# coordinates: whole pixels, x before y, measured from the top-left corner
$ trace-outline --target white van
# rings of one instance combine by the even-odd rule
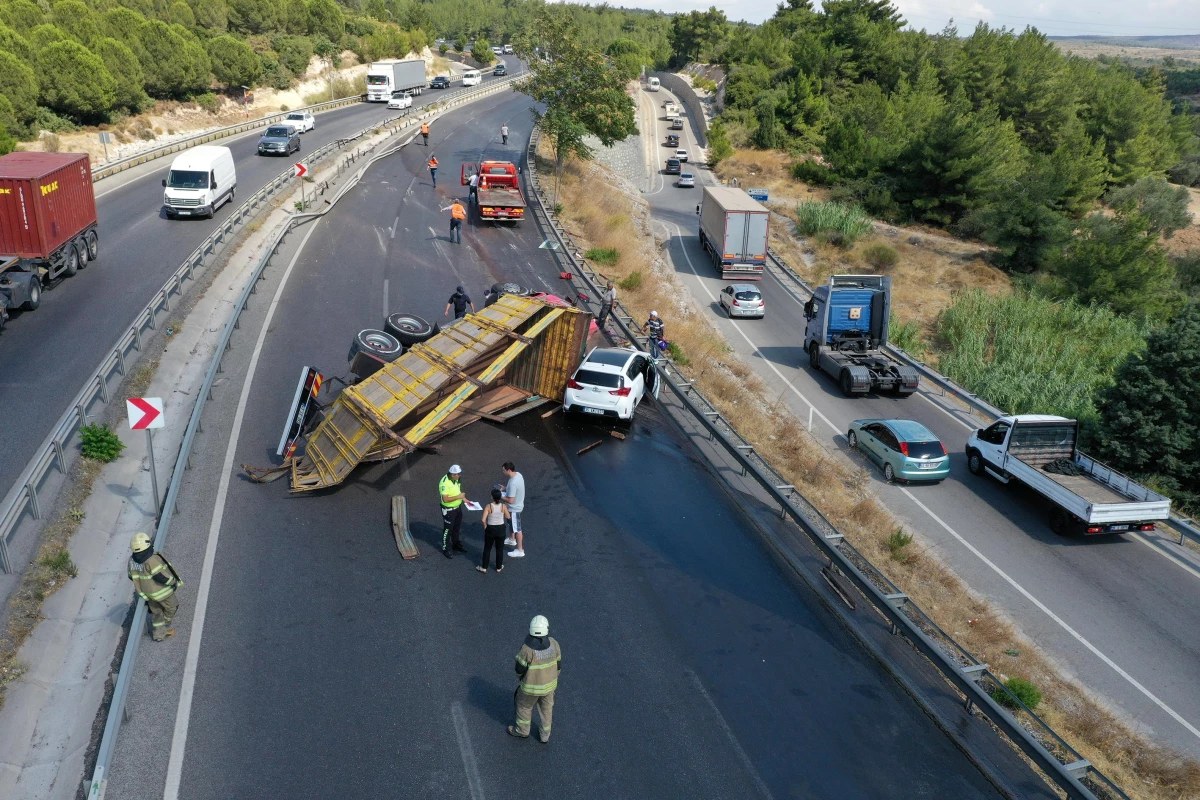
[[[462,82],[464,87],[475,86],[480,84],[482,79],[480,70],[468,70],[463,73]]]
[[[179,216],[203,216],[212,218],[219,207],[234,198],[236,187],[236,171],[230,148],[222,146],[197,146],[182,153],[174,159],[167,177],[163,180],[165,213],[169,219]]]
[[[655,77],[649,77],[647,83],[647,87],[648,91],[655,92],[659,91],[661,83],[659,79]]]

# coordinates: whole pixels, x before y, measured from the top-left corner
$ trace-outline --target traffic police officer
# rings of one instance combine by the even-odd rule
[[[546,617],[539,615],[533,618],[530,624],[529,634],[515,658],[515,670],[519,680],[519,685],[514,695],[516,724],[507,728],[508,734],[520,738],[529,738],[533,709],[537,707],[541,718],[540,741],[546,744],[550,739],[554,699],[561,667],[561,650],[557,641],[549,636],[549,625]]]
[[[168,560],[162,554],[154,552],[149,535],[139,532],[133,536],[131,544],[132,553],[128,566],[128,574],[134,585],[136,593],[145,601],[152,620],[152,639],[161,642],[176,632],[167,628],[178,608],[178,600],[175,596],[176,590],[184,584]]]
[[[463,515],[463,504],[467,499],[461,484],[461,467],[455,463],[449,469],[447,474],[439,482],[439,492],[443,522],[442,553],[447,558],[454,557],[451,549],[462,552],[467,552],[460,540],[460,532]]]

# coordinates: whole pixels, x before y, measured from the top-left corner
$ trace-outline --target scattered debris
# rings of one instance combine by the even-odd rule
[[[559,408],[556,407],[542,414],[541,413],[541,418],[545,419],[559,412]]]
[[[391,521],[397,548],[405,560],[410,560],[419,557],[420,553],[411,536],[408,517],[406,500],[405,496],[398,495],[391,498]]]
[[[626,440],[626,435],[615,430],[610,432],[610,436],[617,439],[622,440]]]
[[[588,445],[577,451],[577,455],[581,455],[597,447],[602,444],[604,440],[598,440],[593,443]]]

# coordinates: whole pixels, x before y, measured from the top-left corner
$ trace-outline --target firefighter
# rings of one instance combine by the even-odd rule
[[[540,742],[547,743],[550,737],[554,699],[561,667],[561,652],[558,642],[549,636],[549,625],[546,617],[539,615],[533,618],[529,627],[529,634],[515,658],[515,670],[520,684],[514,694],[516,723],[506,729],[509,734],[519,738],[529,738],[531,728],[533,709],[538,707],[540,718]]]
[[[428,147],[428,142],[430,131],[428,122],[422,122],[420,130],[421,135],[423,138],[423,142],[424,146]]]
[[[438,165],[438,161],[436,155],[432,155],[427,164],[431,176],[433,187],[436,188],[436,178]]]
[[[173,567],[164,555],[154,552],[150,538],[147,534],[140,532],[134,535],[131,542],[132,553],[128,566],[129,577],[134,582],[135,592],[144,600],[151,615],[153,640],[159,642],[174,634],[175,630],[167,627],[171,622],[178,608],[178,601],[174,592],[184,584]]]
[[[463,514],[463,503],[468,501],[461,484],[461,467],[455,463],[449,468],[448,472],[439,482],[439,495],[443,522],[442,553],[448,559],[454,557],[451,548],[455,551],[466,552],[466,547],[459,541]]]

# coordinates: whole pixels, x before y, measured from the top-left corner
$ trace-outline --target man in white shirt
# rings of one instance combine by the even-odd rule
[[[507,145],[509,134],[509,129],[507,124],[503,124],[501,129],[502,141],[502,145]]]
[[[521,519],[525,500],[525,485],[523,477],[516,469],[514,462],[505,462],[501,467],[508,480],[504,493],[504,502],[508,505],[511,519],[512,533],[511,537],[505,541],[506,545],[515,546],[514,550],[509,551],[507,555],[512,558],[524,557],[523,542],[523,532]]]
[[[473,173],[470,177],[468,182],[469,188],[469,193],[468,202],[474,201],[478,205],[478,193],[479,177],[478,173]]]

